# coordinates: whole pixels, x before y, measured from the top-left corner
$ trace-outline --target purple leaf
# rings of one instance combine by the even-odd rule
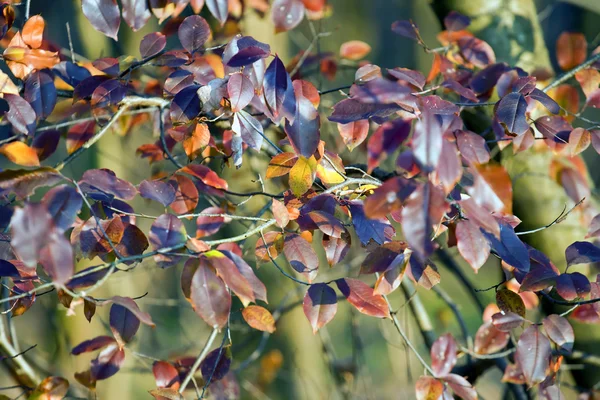
[[[112,105],[116,105],[126,96],[130,89],[129,85],[122,82],[118,79],[112,79],[101,83],[95,88],[91,96],[91,105],[97,107],[104,107]]]
[[[19,259],[27,266],[35,269],[41,249],[45,246],[53,226],[52,217],[44,204],[38,203],[26,203],[23,208],[16,208],[11,219],[11,245]]]
[[[527,96],[539,102],[547,108],[551,113],[556,114],[560,113],[560,108],[559,104],[544,92],[536,88],[534,88],[532,92]]]
[[[469,26],[471,22],[470,18],[455,11],[451,11],[444,19],[444,25],[448,31],[458,31],[463,30]]]
[[[421,118],[416,122],[413,136],[412,147],[414,155],[424,170],[429,171],[434,170],[440,160],[443,136],[442,127],[436,115],[429,111],[425,111],[421,114]]]
[[[199,86],[197,85],[191,85],[179,91],[173,99],[170,109],[170,114],[171,120],[175,123],[187,123],[194,119],[201,111],[201,107],[200,100],[197,93]]]
[[[91,76],[91,74],[88,69],[73,63],[69,61],[63,61],[53,67],[53,71],[66,83],[73,87],[77,87],[81,81]]]
[[[59,230],[64,232],[72,226],[83,204],[83,200],[80,194],[73,187],[66,185],[62,185],[53,188],[45,194],[42,202],[47,208],[54,221],[55,227]]]
[[[292,125],[286,120],[285,127],[285,131],[296,153],[309,158],[314,154],[317,149],[320,139],[320,117],[318,111],[308,99],[302,96],[298,96],[297,101],[294,119]]]
[[[228,15],[228,0],[206,0],[206,5],[213,16],[219,21],[221,25],[224,25],[227,19]]]
[[[249,65],[261,59],[268,57],[270,54],[270,45],[260,42],[249,36],[245,36],[230,42],[231,47],[235,45],[235,49],[231,49],[232,54],[227,60],[224,53],[223,62],[230,67],[241,67]]]
[[[506,223],[503,222],[499,224],[500,226],[500,241],[492,234],[482,230],[482,232],[486,237],[493,249],[501,259],[524,274],[530,270],[530,262],[529,253],[526,247],[515,233],[513,228]]]
[[[263,84],[265,100],[273,116],[274,120],[278,121],[282,116],[292,120],[296,111],[296,102],[294,90],[290,77],[286,70],[284,65],[278,56],[275,56],[274,60],[270,63],[265,73]]]
[[[54,230],[47,239],[47,244],[40,252],[40,261],[45,271],[52,279],[53,283],[58,284],[64,284],[68,282],[72,276],[74,271],[74,262],[73,249],[69,240],[64,237],[63,234]]]
[[[139,329],[140,321],[132,311],[121,305],[117,304],[113,304],[110,310],[109,319],[110,327],[118,342],[124,344],[131,341]]]
[[[573,243],[565,250],[565,254],[568,266],[579,264],[596,262],[600,261],[600,248],[591,243],[587,242],[578,241]]]
[[[285,236],[284,245],[284,253],[288,261],[294,270],[306,276],[307,280],[311,282],[316,278],[319,264],[317,255],[308,241],[298,234],[290,233]]]
[[[185,295],[186,289],[190,296],[190,300],[195,311],[205,322],[211,326],[223,327],[227,324],[231,306],[231,296],[225,284],[215,273],[204,257],[199,259],[191,259],[186,263],[182,277],[182,288]],[[184,278],[185,274],[192,276],[188,287]]]
[[[372,240],[379,244],[383,244],[391,239],[396,232],[387,219],[370,219],[365,216],[363,205],[358,202],[351,202],[349,205],[350,211],[352,215],[352,223],[357,234],[362,244],[366,245]]]
[[[139,30],[146,25],[152,14],[149,9],[147,0],[121,0],[123,18],[130,28],[135,32]]]
[[[422,90],[426,83],[426,79],[420,72],[404,68],[397,68],[392,69],[388,69],[388,73],[393,77],[397,79],[408,83]]]
[[[144,179],[140,184],[138,189],[141,197],[159,202],[161,204],[166,207],[174,201],[176,196],[176,192],[174,188],[167,183],[161,181],[155,180],[149,181]]]
[[[114,338],[109,336],[99,336],[92,339],[82,342],[76,346],[71,350],[71,355],[77,355],[98,350],[103,348],[111,344],[116,343]]]
[[[120,12],[116,0],[82,0],[82,10],[84,15],[96,30],[117,41],[118,40],[117,35],[120,24]]]
[[[231,127],[232,131],[240,135],[244,143],[245,143],[250,147],[256,150],[260,150],[264,139],[263,128],[260,122],[247,112],[241,110],[235,113],[233,123]]]
[[[591,287],[590,283],[587,277],[580,273],[576,272],[574,273],[566,273],[559,275],[556,279],[556,289],[559,295],[564,299],[568,301],[572,301],[586,296],[590,293]]]
[[[108,169],[92,169],[85,172],[79,182],[82,192],[87,193],[98,191],[125,200],[131,200],[136,196],[137,192],[136,188],[132,184],[125,180],[117,178],[114,172]]]
[[[395,33],[413,40],[418,41],[419,32],[417,26],[412,21],[404,20],[396,21],[391,25],[391,30]]]
[[[91,375],[94,380],[101,380],[106,379],[116,374],[120,369],[124,361],[125,355],[125,351],[116,344],[111,344],[101,351],[97,358],[91,361]]]
[[[97,87],[101,84],[109,80],[110,77],[103,75],[93,75],[95,76],[90,76],[80,81],[75,87],[73,95],[73,101],[91,98],[92,95]]]
[[[26,78],[24,85],[24,99],[29,102],[39,119],[46,119],[53,111],[57,101],[57,92],[54,83],[54,78],[50,71],[46,69],[42,70],[35,70]]]
[[[201,49],[210,36],[211,31],[209,26],[205,19],[197,15],[193,15],[185,18],[178,28],[178,37],[182,45],[191,55]]]
[[[145,35],[140,44],[139,50],[142,57],[146,58],[154,56],[160,52],[165,48],[166,44],[166,37],[162,33],[158,32],[154,32],[149,34]]]
[[[231,108],[233,112],[239,111],[246,107],[252,100],[255,94],[253,85],[248,77],[241,73],[235,73],[230,76],[227,86],[228,94],[231,104]]]
[[[9,111],[5,114],[7,119],[15,130],[25,135],[30,135],[34,133],[36,126],[36,112],[28,102],[20,96],[8,93],[4,93],[4,98],[7,102],[9,106]]]
[[[230,347],[225,348],[218,348],[210,352],[200,364],[200,368],[203,378],[207,383],[210,377],[211,382],[223,379],[229,371],[232,360]]]
[[[385,118],[401,109],[397,104],[379,104],[375,103],[371,104],[362,103],[354,99],[344,99],[334,105],[334,110],[329,119],[330,121],[345,124],[360,120],[364,120],[373,117]]]
[[[523,95],[516,92],[512,92],[502,98],[498,104],[496,111],[496,117],[500,123],[504,124],[508,132],[518,135],[525,133],[529,128],[525,113],[527,108],[527,103]]]
[[[551,354],[551,344],[547,337],[542,334],[537,326],[529,326],[521,335],[517,344],[517,350],[515,354],[515,359],[521,367],[522,371],[529,386],[532,386],[543,381],[546,377],[546,372],[549,366]]]

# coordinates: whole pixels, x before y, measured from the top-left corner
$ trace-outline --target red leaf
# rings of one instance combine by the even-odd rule
[[[16,254],[23,263],[30,268],[35,268],[40,255],[40,252],[46,243],[53,226],[52,218],[44,204],[34,203],[26,203],[23,208],[16,208],[11,219],[11,244]]]
[[[446,334],[439,337],[433,344],[431,350],[431,367],[434,373],[438,377],[443,377],[449,374],[457,361],[456,352],[457,354],[458,347],[454,339],[451,334]]]
[[[337,301],[335,291],[326,284],[319,283],[310,286],[304,297],[303,304],[303,310],[313,330],[314,334],[333,319],[337,311]]]
[[[547,337],[542,334],[537,326],[529,326],[521,335],[517,344],[517,349],[515,355],[515,359],[520,365],[528,385],[532,386],[546,379],[547,370],[549,366],[551,354],[551,347],[550,342]]]
[[[34,49],[38,48],[42,45],[43,35],[45,24],[44,19],[39,15],[34,15],[29,18],[24,24],[21,32],[22,40],[29,46]]]
[[[471,164],[486,164],[490,159],[490,155],[484,138],[470,131],[459,130],[454,133],[459,151],[464,159]]]
[[[565,318],[555,314],[552,314],[543,319],[543,326],[549,338],[559,346],[563,351],[571,352],[573,348],[573,343],[575,338],[573,328]]]
[[[206,185],[218,189],[222,189],[227,190],[228,186],[227,182],[219,177],[216,173],[209,168],[203,165],[195,164],[190,164],[180,170],[180,171],[188,174],[193,176],[202,181]]]
[[[375,295],[371,287],[359,280],[350,278],[343,278],[335,281],[338,288],[350,303],[360,312],[364,314],[380,318],[390,318],[389,308],[385,299],[380,295]]]
[[[210,250],[202,255],[208,260],[208,263],[216,270],[218,275],[239,298],[243,305],[246,306],[251,302],[255,302],[256,301],[253,288],[245,277],[238,269],[233,261],[218,250]]]
[[[283,249],[285,255],[293,269],[299,273],[303,274],[307,279],[310,282],[315,279],[318,271],[318,258],[310,243],[300,235],[294,233],[286,234]]]
[[[442,380],[448,384],[454,393],[454,394],[464,400],[478,400],[478,397],[477,393],[470,383],[463,377],[459,375],[455,374],[450,374],[442,379]]]
[[[489,257],[491,249],[489,243],[476,225],[468,220],[464,220],[457,223],[455,235],[456,235],[457,247],[461,255],[469,264],[474,269],[476,273]]]
[[[362,41],[357,40],[354,40],[343,43],[340,48],[340,57],[352,60],[359,60],[367,56],[371,51],[371,46],[366,43]]]
[[[564,70],[569,70],[583,63],[587,56],[587,42],[585,36],[581,33],[563,32],[559,37],[556,44],[556,55],[559,66]]]
[[[221,216],[199,215],[196,221],[196,238],[199,238],[212,235],[218,232],[222,225],[225,221],[225,217]],[[200,214],[223,214],[224,210],[218,207],[210,207],[203,210]]]
[[[129,182],[125,180],[117,178],[114,172],[108,169],[92,169],[85,172],[79,182],[80,187],[84,193],[89,192],[100,191],[106,194],[109,194],[124,200],[132,200],[137,194],[137,189]]]
[[[175,200],[170,205],[171,209],[178,214],[186,214],[194,211],[199,201],[199,193],[197,188],[191,179],[183,175],[176,174],[167,182],[176,190]]]
[[[369,130],[369,120],[360,120],[352,122],[345,124],[337,124],[338,130],[345,144],[350,151],[359,146],[367,137]]]
[[[290,217],[289,213],[287,209],[283,203],[279,200],[273,199],[272,202],[272,211],[273,215],[276,220],[279,227],[283,229],[289,223]]]
[[[156,382],[156,386],[160,388],[171,388],[175,390],[179,389],[180,385],[179,373],[175,367],[170,363],[163,361],[156,361],[153,365],[152,369],[154,377]]]
[[[500,330],[504,332],[508,332],[515,328],[519,326],[524,322],[524,318],[519,315],[515,313],[510,312],[506,313],[500,312],[492,315],[492,322],[495,327]]]
[[[503,349],[508,343],[510,339],[510,335],[508,332],[504,332],[496,328],[490,320],[481,325],[475,336],[474,345],[474,351],[479,354],[489,354],[497,352]]]
[[[74,264],[73,249],[69,240],[65,238],[63,234],[54,230],[47,239],[47,244],[40,252],[39,259],[45,271],[52,279],[55,284],[64,284],[68,282],[72,276],[74,271]]]
[[[196,312],[205,322],[211,326],[224,327],[227,323],[231,305],[231,297],[224,282],[218,278],[204,257],[199,259],[190,259],[186,264],[186,268],[189,264],[196,267],[196,269],[192,276],[189,292],[191,302]],[[183,274],[182,276],[182,285],[183,283]]]

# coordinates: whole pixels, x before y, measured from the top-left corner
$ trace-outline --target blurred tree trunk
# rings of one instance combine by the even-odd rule
[[[434,0],[432,6],[440,22],[449,11],[455,10],[472,18],[471,30],[479,37],[488,42],[493,48],[496,54],[497,61],[519,66],[530,72],[540,68],[551,70],[550,60],[538,19],[534,0]],[[565,205],[572,206],[573,202],[567,196],[563,187],[555,182],[549,175],[549,165],[555,157],[544,144],[513,156],[511,148],[501,152],[502,162],[513,179],[513,213],[523,220],[519,230],[526,230],[541,227],[552,221],[562,212]],[[563,272],[565,265],[565,248],[576,240],[583,240],[587,227],[580,223],[581,212],[575,211],[562,223],[532,235],[527,235],[523,239],[546,254]],[[600,333],[596,330],[574,324],[577,348],[584,351],[592,352],[596,351]],[[588,387],[597,381],[597,376],[586,367],[581,374],[573,371],[579,385]],[[550,312],[562,312],[565,308],[547,307]]]

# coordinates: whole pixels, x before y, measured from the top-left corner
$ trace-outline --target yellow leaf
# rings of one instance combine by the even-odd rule
[[[299,158],[291,169],[289,175],[289,183],[293,194],[297,197],[301,196],[311,188],[315,178],[317,167],[317,162],[314,156],[312,156],[308,159],[300,155]]]
[[[8,158],[12,162],[19,165],[24,166],[39,166],[40,164],[37,152],[26,144],[19,141],[15,141],[5,145],[0,148],[0,152]]]

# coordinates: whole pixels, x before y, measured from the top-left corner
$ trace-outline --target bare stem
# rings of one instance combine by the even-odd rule
[[[190,370],[190,371],[183,381],[179,389],[179,393],[183,393],[183,392],[191,380],[196,371],[199,367],[203,359],[205,358],[218,334],[219,330],[217,326],[215,326],[212,331],[204,347],[201,352],[196,359]]]

